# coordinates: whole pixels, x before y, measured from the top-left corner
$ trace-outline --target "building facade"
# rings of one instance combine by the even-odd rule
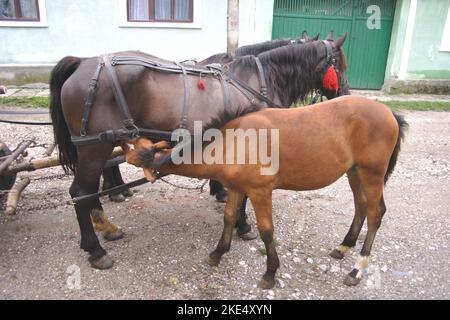
[[[47,82],[49,69],[62,57],[72,55],[84,57],[125,50],[140,50],[170,60],[179,61],[189,59],[201,60],[213,54],[227,51],[227,0],[79,0],[75,1],[53,0],[0,0],[0,83],[7,84],[12,83]],[[296,37],[305,29],[311,34],[321,33],[322,37],[331,29],[338,35],[348,31],[349,36],[344,49],[349,61],[348,75],[351,87],[362,89],[381,89],[410,92],[427,91],[441,93],[450,93],[450,0],[239,0],[239,46],[284,37]]]

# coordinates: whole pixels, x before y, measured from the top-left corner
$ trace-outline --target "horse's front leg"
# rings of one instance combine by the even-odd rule
[[[224,227],[223,231],[222,236],[216,248],[209,256],[207,261],[209,265],[213,266],[217,266],[220,262],[222,255],[230,250],[231,243],[234,228],[236,224],[238,214],[238,210],[239,206],[242,202],[244,195],[232,190],[229,190],[227,203],[224,214]]]
[[[70,193],[73,198],[98,192],[100,182],[100,178],[105,162],[112,150],[106,146],[78,147],[78,165],[74,180],[70,189]],[[91,216],[96,217],[101,207],[98,200],[90,200],[79,203],[75,205],[76,214],[80,229],[81,239],[80,247],[90,254],[89,261],[94,268],[103,269],[107,269],[113,267],[113,260],[107,254],[100,244],[94,230],[93,223],[94,218],[91,219]]]

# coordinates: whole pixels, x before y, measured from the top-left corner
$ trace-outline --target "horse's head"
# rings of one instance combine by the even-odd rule
[[[316,44],[319,60],[316,70],[316,88],[321,90],[324,96],[330,99],[340,96],[349,94],[349,87],[346,72],[347,62],[342,47],[347,37],[347,33],[345,34],[336,41],[333,40],[333,34],[331,31],[325,41],[317,41]]]

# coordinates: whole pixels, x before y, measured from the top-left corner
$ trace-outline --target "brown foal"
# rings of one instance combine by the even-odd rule
[[[360,256],[354,268],[345,279],[346,285],[355,285],[360,282],[364,270],[367,266],[373,242],[386,208],[383,198],[384,185],[394,169],[407,123],[402,117],[393,113],[383,104],[359,97],[340,97],[312,107],[289,109],[265,109],[245,115],[224,124],[221,131],[224,135],[230,129],[279,130],[279,143],[267,143],[270,156],[275,154],[274,146],[279,150],[279,171],[270,175],[261,175],[261,169],[265,169],[259,158],[256,164],[231,164],[225,161],[227,155],[232,155],[236,161],[237,150],[237,144],[223,138],[223,162],[228,164],[187,164],[175,165],[170,161],[173,154],[164,141],[154,144],[145,138],[129,141],[123,145],[127,155],[128,162],[144,169],[145,174],[149,180],[155,181],[155,163],[164,161],[158,168],[159,175],[174,174],[191,177],[216,179],[229,189],[228,201],[225,210],[223,234],[216,248],[209,256],[208,263],[213,266],[218,265],[223,254],[230,249],[232,234],[236,221],[239,207],[245,194],[249,196],[255,210],[258,229],[267,251],[267,270],[260,284],[262,288],[272,288],[275,284],[275,274],[279,266],[279,261],[274,242],[274,228],[272,218],[272,193],[273,189],[304,190],[312,190],[325,187],[333,183],[346,173],[354,196],[355,210],[355,217],[348,233],[341,245],[332,252],[332,256],[341,259],[349,248],[355,245],[365,219],[367,217],[368,230]],[[247,160],[254,151],[246,147],[245,154]]]

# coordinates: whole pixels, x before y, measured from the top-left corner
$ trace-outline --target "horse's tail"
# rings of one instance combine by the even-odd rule
[[[77,151],[71,140],[71,136],[64,117],[62,108],[61,97],[61,92],[63,85],[67,80],[78,68],[82,60],[81,58],[73,57],[69,56],[62,59],[54,68],[51,73],[50,82],[50,91],[51,95],[50,108],[50,112],[53,125],[55,144],[58,146],[60,162],[65,172],[75,172],[77,161]]]
[[[404,117],[393,112],[393,114],[398,124],[399,130],[399,132],[396,144],[392,155],[390,159],[387,172],[385,176],[385,185],[393,172],[394,171],[401,148],[401,144],[405,136],[405,131],[408,129],[409,125],[404,118]]]

